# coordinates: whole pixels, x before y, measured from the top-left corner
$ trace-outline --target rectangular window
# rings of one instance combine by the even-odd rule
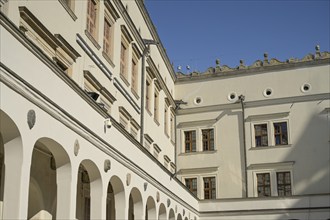
[[[185,152],[196,152],[196,131],[186,131],[184,132],[185,138]]]
[[[288,137],[287,126],[287,122],[280,122],[278,123],[274,123],[274,129],[275,145],[287,145],[288,143]]]
[[[277,181],[277,188],[278,196],[290,196],[292,195],[291,190],[291,176],[290,172],[278,172],[276,173]]]
[[[186,178],[185,180],[185,184],[188,189],[196,196],[197,196],[197,178]]]
[[[214,129],[206,129],[202,130],[202,139],[203,147],[203,151],[213,151],[214,149]]]
[[[168,134],[168,108],[169,108],[167,104],[165,104],[164,111],[164,131],[167,136]]]
[[[112,26],[110,22],[106,17],[104,20],[104,33],[103,46],[103,50],[107,56],[111,59],[112,59],[112,42]]]
[[[119,120],[119,122],[124,129],[127,130],[128,130],[128,119],[124,116],[120,115]]]
[[[255,146],[257,147],[261,147],[268,146],[268,139],[267,124],[257,124],[259,125],[254,125],[255,135]]]
[[[154,118],[158,123],[159,119],[159,93],[157,89],[155,89],[154,98]]]
[[[125,43],[122,42],[121,44],[121,48],[120,65],[120,72],[121,76],[123,76],[127,81],[127,68],[126,70],[127,65],[127,61],[128,47]]]
[[[91,35],[95,40],[97,37],[97,12],[98,14],[97,1],[95,0],[88,0],[87,13],[87,30]]]
[[[257,183],[258,197],[267,197],[271,196],[271,188],[270,173],[259,173],[261,174],[257,174]]]
[[[137,128],[136,128],[133,126],[131,126],[131,131],[130,132],[135,139],[137,139],[138,132]]]
[[[149,110],[150,113],[151,101],[151,84],[149,80],[146,80],[146,109]]]
[[[203,178],[204,184],[204,199],[216,199],[216,184],[215,177],[205,177],[207,178]]]
[[[175,120],[174,115],[171,111],[170,117],[170,121],[171,125],[170,126],[171,130],[170,135],[171,133],[171,140],[174,144],[175,140]]]
[[[137,95],[138,91],[138,65],[137,60],[133,58],[132,61],[132,72],[131,81],[132,89]]]

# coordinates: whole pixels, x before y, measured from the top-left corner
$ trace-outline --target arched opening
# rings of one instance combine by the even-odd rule
[[[0,132],[0,208],[0,214],[3,214],[1,213],[2,211],[3,198],[4,188],[4,181],[5,173],[4,158],[5,154],[4,153],[4,145],[2,135]]]
[[[22,194],[22,189],[20,184],[22,180],[23,146],[22,142],[21,135],[15,123],[12,118],[0,109],[0,175],[0,216],[4,219],[17,219],[22,218],[22,199],[21,192]]]
[[[101,207],[102,199],[102,186],[101,182],[100,173],[96,165],[92,161],[88,160],[81,161],[78,171],[77,185],[76,204],[76,218],[80,220],[98,219],[102,218],[102,212]]]
[[[58,217],[56,213],[62,213],[67,211],[67,207],[63,206],[62,201],[64,204],[66,199],[61,193],[66,187],[63,182],[57,182],[58,175],[63,176],[70,177],[71,173],[71,169],[69,158],[62,146],[53,140],[48,138],[40,138],[35,144],[33,150],[30,171],[29,196],[28,203],[28,219],[53,219]],[[66,181],[67,185],[70,181]],[[57,204],[61,204],[58,208]]]
[[[111,205],[113,206],[113,213],[110,213],[110,216],[114,216],[109,219],[125,219],[125,210],[126,204],[124,186],[122,182],[119,177],[115,176],[112,176],[110,180],[109,185],[111,185],[113,192],[113,201]]]
[[[184,220],[189,220],[188,217],[187,218],[186,216]]]
[[[178,214],[177,219],[178,220],[182,220],[182,218],[181,214]]]
[[[76,218],[81,220],[84,219],[89,220],[90,218],[90,212],[91,206],[90,201],[91,203],[90,197],[91,199],[90,186],[90,179],[87,171],[85,167],[81,164],[80,164],[78,172],[77,186],[76,213]]]
[[[162,204],[164,203],[160,204],[159,209],[159,215],[158,219],[161,220],[166,220],[166,209],[164,204]]]
[[[169,220],[175,220],[175,214],[173,209],[170,209],[169,214]]]
[[[115,200],[113,187],[112,186],[110,182],[108,185],[107,193],[106,204],[106,220],[115,219]]]
[[[146,207],[146,209],[145,220],[149,220],[149,219],[151,220],[156,219],[156,205],[154,200],[150,195],[147,200]]]
[[[143,210],[142,197],[140,192],[137,188],[133,188],[129,196],[129,203],[128,216],[128,220],[135,220],[143,219]]]

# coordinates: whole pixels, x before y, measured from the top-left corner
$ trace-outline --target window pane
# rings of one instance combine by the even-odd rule
[[[276,173],[277,179],[277,185],[278,195],[281,196],[291,196],[291,176],[290,172],[278,172]]]
[[[270,178],[270,174],[268,173],[260,173],[262,174],[257,174],[257,181],[258,197],[262,197],[271,196],[271,189]]]
[[[287,122],[281,122],[279,123],[274,123],[274,128],[275,144],[278,145],[284,145],[288,144],[287,124]]]
[[[254,125],[255,133],[255,146],[257,147],[264,146],[268,146],[268,135],[267,124],[257,124],[259,125]]]

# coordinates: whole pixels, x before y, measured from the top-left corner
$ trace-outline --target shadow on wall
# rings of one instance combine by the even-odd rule
[[[330,194],[330,123],[329,104],[328,100],[323,100],[325,101],[313,102],[315,104],[312,108],[310,103],[297,103],[291,106],[293,111],[299,111],[299,118],[290,118],[291,122],[298,122],[290,124],[290,131],[296,131],[295,136],[291,137],[292,143],[290,153],[285,156],[282,161],[294,161],[292,172],[292,194],[299,196],[301,195]],[[292,212],[287,212],[277,219],[296,219],[305,220],[309,219],[313,220],[324,219],[330,219],[330,200],[326,203],[312,198],[308,200],[308,205],[303,203],[302,199],[301,199],[290,207],[287,208],[293,210],[296,208],[300,207],[307,208],[301,211],[297,210]],[[298,117],[297,114],[292,114],[292,117]],[[313,111],[313,115],[309,113]],[[312,206],[314,208],[308,208]]]

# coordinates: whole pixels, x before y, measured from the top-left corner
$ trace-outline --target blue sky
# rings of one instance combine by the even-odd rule
[[[263,59],[264,52],[268,53],[270,58],[276,58],[283,61],[290,58],[301,58],[309,53],[314,53],[315,45],[319,44],[322,51],[330,51],[329,40],[330,30],[330,0],[145,0],[145,4],[156,28],[169,57],[175,68],[181,64],[183,72],[188,72],[185,66],[190,65],[191,70],[204,71],[211,66],[215,67],[215,60],[220,59],[221,65],[238,66],[241,59],[248,65],[259,59]]]

